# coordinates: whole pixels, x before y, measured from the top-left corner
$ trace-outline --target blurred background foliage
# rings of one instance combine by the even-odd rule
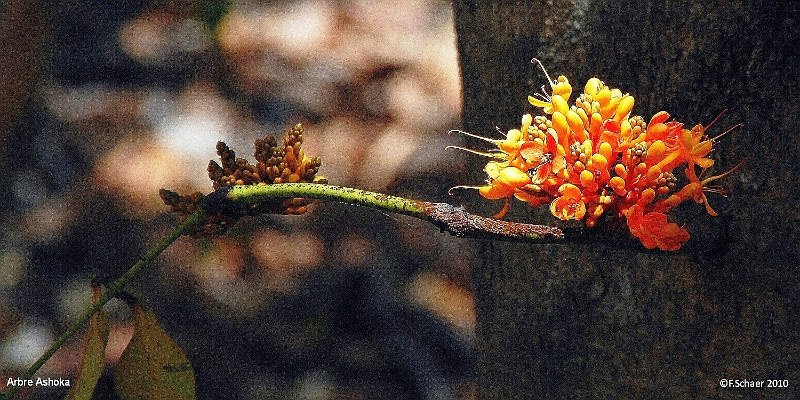
[[[470,198],[446,198],[447,188],[464,181],[464,159],[442,149],[457,140],[445,132],[458,127],[461,99],[452,16],[449,2],[432,0],[367,1],[363,0],[321,1],[178,0],[164,1],[17,0],[3,3],[0,31],[0,141],[0,181],[5,192],[0,198],[0,387],[29,365],[90,301],[89,279],[98,275],[116,276],[130,266],[142,251],[177,222],[157,196],[160,188],[209,192],[212,188],[205,169],[218,140],[226,141],[241,156],[251,158],[253,139],[269,134],[278,135],[299,121],[306,126],[305,152],[323,159],[321,171],[333,183],[429,200],[459,202]],[[246,219],[224,236],[209,240],[180,239],[130,289],[153,308],[164,326],[195,366],[200,399],[284,398],[313,399],[344,398],[472,398],[475,310],[467,279],[477,251],[473,242],[454,239],[418,221],[336,204],[318,204],[306,216],[268,216]],[[132,327],[124,305],[109,306],[112,324],[106,359],[113,367],[130,337]],[[37,376],[75,377],[82,338],[65,345]],[[110,374],[105,373],[95,398],[113,398]],[[58,398],[66,389],[36,388],[31,398]]]

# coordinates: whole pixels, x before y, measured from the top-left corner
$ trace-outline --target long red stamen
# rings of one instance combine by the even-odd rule
[[[726,197],[730,194],[730,190],[720,187],[704,187],[702,190],[706,192],[718,194],[723,196]]]
[[[706,130],[710,128],[714,123],[728,111],[727,109],[723,109],[709,124],[704,127]]]
[[[715,141],[719,139],[721,137],[740,127],[744,127],[744,123],[739,123],[730,128],[718,135],[710,139],[710,140]]]
[[[746,160],[744,160],[740,162],[735,166],[729,170],[721,174],[709,177],[704,179],[700,182],[702,186],[706,187],[706,184],[724,177],[728,175],[736,170],[744,164]]]

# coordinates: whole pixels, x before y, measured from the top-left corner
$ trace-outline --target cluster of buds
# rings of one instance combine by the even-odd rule
[[[709,214],[716,215],[703,192],[719,190],[706,185],[729,173],[703,178],[703,172],[715,163],[709,156],[717,138],[708,138],[702,125],[687,130],[682,123],[671,121],[668,112],[659,112],[647,122],[640,116],[631,116],[635,98],[607,85],[596,77],[588,80],[582,93],[570,104],[572,87],[565,76],[552,81],[545,70],[552,91],[527,98],[532,105],[542,109],[544,116],[523,115],[520,129],[510,129],[503,139],[492,139],[466,133],[466,135],[488,141],[497,146],[497,150],[486,152],[463,149],[493,159],[484,166],[488,177],[486,185],[475,187],[484,198],[505,200],[504,207],[495,217],[502,218],[508,210],[512,197],[535,206],[548,204],[552,214],[562,220],[581,220],[591,227],[605,214],[612,213],[626,219],[629,230],[647,249],[678,250],[689,238],[688,232],[676,224],[667,221],[667,211],[689,199],[704,205]],[[682,168],[688,182],[680,188],[675,173]]]
[[[270,136],[256,140],[254,155],[256,162],[255,166],[243,158],[237,158],[235,153],[223,142],[218,142],[216,148],[221,161],[221,165],[212,160],[208,166],[208,173],[215,190],[236,185],[261,185],[302,182],[326,183],[325,178],[316,176],[321,164],[319,156],[312,158],[306,155],[301,147],[303,139],[303,127],[298,123],[287,132],[281,145],[274,137]],[[293,198],[278,201],[274,203],[259,203],[244,211],[250,214],[304,214],[308,209],[311,199]],[[160,195],[165,204],[178,214],[181,222],[196,210],[204,196],[199,192],[186,196],[162,188]],[[208,216],[200,228],[193,233],[208,236],[222,233],[238,219],[237,215],[216,214]]]
[[[312,158],[308,157],[301,148],[303,139],[303,129],[301,124],[297,124],[286,134],[280,146],[274,137],[270,136],[256,140],[254,155],[257,162],[254,166],[242,158],[236,158],[236,154],[223,142],[217,142],[217,153],[221,160],[221,166],[213,160],[209,161],[208,170],[209,176],[214,183],[214,189],[236,185],[270,184],[281,183],[312,182],[320,166],[321,162],[318,157]]]

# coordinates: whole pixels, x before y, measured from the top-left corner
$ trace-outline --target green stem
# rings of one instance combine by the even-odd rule
[[[286,184],[233,186],[227,194],[227,198],[235,203],[246,204],[252,204],[284,198],[305,198],[335,201],[369,207],[425,219],[425,210],[431,203],[415,200],[358,189],[324,184],[306,183],[284,183]]]
[[[352,188],[324,184],[304,183],[287,183],[267,185],[247,185],[221,189],[223,197],[217,195],[216,199],[243,205],[253,205],[263,202],[268,202],[283,198],[308,198],[335,201],[369,207],[410,216],[430,222],[457,237],[469,237],[483,239],[510,240],[534,243],[551,243],[577,240],[578,236],[571,232],[568,239],[562,230],[554,227],[510,222],[473,215],[458,207],[445,203],[426,202]],[[215,204],[224,210],[227,204]]]
[[[56,340],[22,375],[21,379],[28,380],[49,360],[58,349],[62,346],[88,322],[90,318],[104,306],[108,301],[116,296],[146,265],[152,261],[181,236],[187,233],[203,220],[205,213],[200,209],[189,216],[185,221],[178,225],[159,242],[146,253],[129,269],[121,276],[109,284],[100,299],[89,308],[60,336]],[[18,385],[8,391],[5,396],[6,400],[12,399],[20,389]]]

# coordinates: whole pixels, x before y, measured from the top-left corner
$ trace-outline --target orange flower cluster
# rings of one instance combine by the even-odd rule
[[[492,158],[485,167],[488,178],[485,186],[473,187],[486,199],[505,199],[505,206],[495,217],[502,218],[508,210],[512,196],[533,206],[548,204],[553,215],[562,220],[584,220],[587,226],[593,226],[604,213],[611,212],[626,219],[630,231],[647,249],[678,250],[689,238],[689,233],[676,224],[668,222],[666,212],[684,201],[691,200],[704,205],[709,214],[716,215],[703,192],[717,190],[707,187],[708,183],[727,174],[705,178],[698,177],[697,168],[704,170],[715,163],[708,156],[713,148],[715,138],[708,138],[702,125],[687,130],[682,123],[671,121],[668,112],[659,112],[647,122],[640,116],[631,116],[635,98],[607,85],[597,78],[591,78],[571,105],[572,87],[566,77],[560,76],[554,81],[547,75],[552,92],[527,98],[532,105],[543,109],[544,115],[523,115],[520,129],[509,130],[503,139],[491,139],[465,133],[470,136],[491,142],[499,149],[488,153],[462,149]],[[689,182],[678,189],[675,169],[683,169]]]

